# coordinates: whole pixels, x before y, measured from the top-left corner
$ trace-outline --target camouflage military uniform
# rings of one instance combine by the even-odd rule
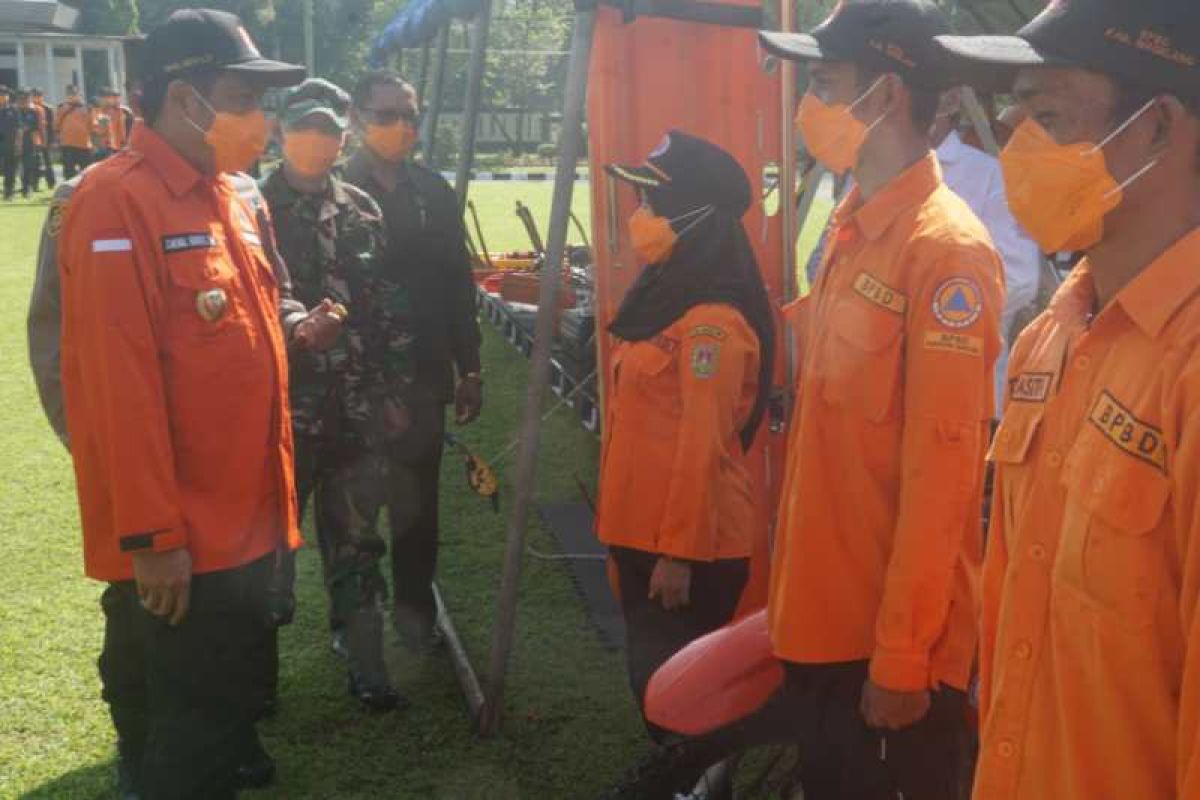
[[[340,338],[330,350],[320,353],[293,349],[290,358],[290,391],[296,447],[296,483],[302,514],[309,496],[313,497],[317,536],[331,602],[331,617],[336,628],[353,610],[383,601],[388,590],[377,563],[387,550],[375,526],[381,502],[385,462],[379,451],[383,439],[379,421],[383,399],[404,400],[412,377],[407,290],[378,273],[375,266],[385,247],[382,214],[367,194],[335,179],[324,195],[304,195],[289,187],[280,167],[264,180],[261,187],[274,219],[279,248],[289,266],[295,298],[311,309],[328,297],[350,311]]]

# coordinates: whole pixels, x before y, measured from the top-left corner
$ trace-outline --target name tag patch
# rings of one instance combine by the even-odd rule
[[[1013,401],[1038,403],[1046,401],[1049,395],[1053,379],[1053,373],[1022,373],[1012,380],[1011,384],[1010,397]]]
[[[689,335],[694,338],[697,337],[706,337],[723,340],[727,337],[727,333],[722,329],[718,327],[710,325],[700,325],[695,327],[691,330]]]
[[[216,237],[209,233],[185,233],[163,236],[162,245],[165,255],[197,249],[213,248],[217,246]]]
[[[974,356],[981,356],[983,352],[983,338],[946,332],[927,331],[924,338],[924,345],[926,349],[959,353]]]
[[[1103,390],[1093,406],[1088,419],[1107,439],[1128,454],[1151,464],[1165,474],[1167,466],[1166,447],[1159,429],[1138,419],[1111,394]]]
[[[904,314],[907,308],[907,297],[866,272],[862,272],[856,279],[854,285],[855,291],[872,303],[898,314]]]

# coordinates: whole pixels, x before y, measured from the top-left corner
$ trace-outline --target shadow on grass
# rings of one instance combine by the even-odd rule
[[[114,760],[108,762],[80,768],[56,778],[30,791],[19,795],[20,800],[108,800],[116,795],[116,768]]]

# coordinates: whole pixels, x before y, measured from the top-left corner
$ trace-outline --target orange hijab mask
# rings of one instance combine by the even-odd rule
[[[679,238],[705,219],[715,210],[712,206],[705,206],[672,219],[655,215],[648,206],[642,204],[629,220],[629,234],[634,252],[640,262],[646,265],[661,264],[669,258]],[[693,219],[677,234],[672,225],[689,219]]]

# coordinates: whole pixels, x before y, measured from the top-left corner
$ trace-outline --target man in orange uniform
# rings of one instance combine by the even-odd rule
[[[801,744],[803,791],[808,800],[957,800],[965,768],[966,694],[975,649],[978,570],[982,555],[981,504],[984,457],[994,404],[993,367],[1001,346],[999,321],[1004,301],[1002,266],[981,222],[943,182],[927,136],[945,83],[936,36],[949,30],[939,11],[929,0],[846,0],[810,35],[762,33],[763,46],[776,56],[813,62],[796,122],[809,152],[834,173],[853,172],[856,187],[837,208],[817,285],[789,316],[798,340],[799,375],[774,546],[768,613],[773,652],[784,664],[788,682],[759,713],[658,757],[674,775],[662,781],[652,768],[624,798],[669,796],[687,783],[689,772],[739,748],[763,742],[793,741]]]
[[[59,106],[55,116],[55,127],[61,150],[64,180],[70,180],[91,163],[92,147],[93,121],[92,112],[82,98],[77,87],[70,85],[67,89],[67,100]]]
[[[85,174],[65,214],[60,241],[63,389],[81,513],[87,574],[110,584],[102,600],[107,625],[99,672],[118,734],[126,794],[151,798],[229,798],[239,786],[270,780],[274,768],[262,752],[253,724],[265,705],[266,663],[278,610],[272,587],[283,552],[299,547],[287,391],[287,352],[277,316],[277,288],[253,214],[226,173],[246,168],[261,152],[268,128],[259,103],[265,88],[297,83],[304,69],[263,59],[235,16],[213,10],[181,10],[148,37],[143,47],[145,125],[135,129],[130,147]]]
[[[1200,650],[1192,639],[1200,622],[1200,546],[1193,540],[1200,511],[1200,354],[1200,180],[1200,7],[1192,0],[1076,0],[1054,3],[1015,37],[947,38],[946,45],[1007,81],[1027,115],[1001,155],[1013,213],[1046,252],[1086,252],[1045,313],[1019,339],[1013,354],[1006,408],[991,454],[997,468],[994,510],[984,575],[982,666],[983,731],[975,795],[979,800],[1162,800],[1200,797]]]
[[[802,137],[813,156],[837,174],[851,170],[857,187],[837,209],[818,284],[799,309],[796,326],[801,341],[799,378],[773,558],[769,618],[774,651],[789,667],[789,682],[819,718],[806,759],[806,797],[952,798],[962,769],[965,698],[976,641],[975,604],[981,537],[982,465],[994,403],[992,369],[1000,347],[999,322],[1004,300],[1002,268],[983,226],[960,198],[944,185],[927,136],[945,80],[934,35],[948,31],[941,14],[929,0],[847,0],[811,36],[763,34],[766,49],[785,58],[810,61],[810,84],[797,116]]]

